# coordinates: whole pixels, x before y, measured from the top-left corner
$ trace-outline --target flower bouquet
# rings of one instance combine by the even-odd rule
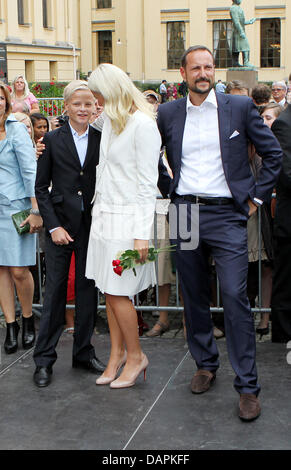
[[[112,261],[113,270],[117,275],[122,276],[123,271],[127,270],[132,269],[135,276],[136,276],[136,267],[140,265],[140,256],[138,250],[127,250],[116,256],[118,258]],[[176,248],[176,245],[172,245],[164,248],[156,249],[153,247],[149,247],[147,258],[145,262],[146,263],[152,262],[156,261],[158,254],[162,252],[174,252]]]

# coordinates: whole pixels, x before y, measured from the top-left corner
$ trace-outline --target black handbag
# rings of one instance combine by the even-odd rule
[[[24,210],[15,214],[11,215],[14,225],[19,235],[22,235],[29,232],[30,230],[30,226],[28,223],[21,227],[20,226],[27,218],[30,214],[30,210],[28,209],[29,210]]]

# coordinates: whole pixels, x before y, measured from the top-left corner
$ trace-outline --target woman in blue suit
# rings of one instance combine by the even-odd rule
[[[42,220],[39,214],[34,192],[36,169],[36,158],[31,139],[24,125],[16,120],[11,113],[11,103],[10,94],[4,83],[0,82],[0,302],[5,318],[7,326],[7,332],[4,347],[6,353],[10,354],[16,352],[18,345],[17,340],[19,326],[15,319],[14,290],[15,285],[22,310],[23,322],[22,342],[25,349],[32,347],[35,339],[34,320],[32,313],[32,303],[34,287],[33,279],[28,267],[36,263],[36,246],[34,233],[38,231],[42,225]],[[31,213],[25,222],[30,224],[30,234],[18,235],[12,221],[11,215],[31,207]]]

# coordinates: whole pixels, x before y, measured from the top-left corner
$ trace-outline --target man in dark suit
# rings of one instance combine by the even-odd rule
[[[276,207],[274,223],[275,250],[274,255],[274,271],[272,301],[272,342],[288,342],[291,338],[291,292],[290,288],[291,270],[291,105],[289,104],[286,108],[274,122],[272,126],[272,130],[276,136],[283,150],[283,162],[281,171],[276,188]]]
[[[189,97],[159,106],[158,123],[173,176],[168,190],[176,210],[179,230],[176,239],[172,235],[172,241],[177,244],[176,264],[181,284],[184,303],[188,344],[198,369],[191,382],[192,393],[202,393],[208,390],[213,383],[219,366],[217,346],[213,337],[213,328],[210,312],[210,286],[208,266],[209,254],[213,256],[220,282],[224,307],[226,336],[230,360],[236,375],[234,386],[240,395],[239,416],[242,420],[251,421],[260,415],[260,405],[257,397],[260,390],[257,380],[255,357],[256,346],[254,325],[246,288],[248,263],[247,240],[247,218],[257,210],[257,206],[270,198],[275,181],[280,169],[282,153],[279,145],[273,134],[264,124],[251,100],[247,97],[214,93],[214,60],[211,51],[203,46],[194,46],[187,50],[182,59],[181,75],[188,85]],[[186,243],[180,228],[191,230],[191,214],[193,207],[199,210],[199,226],[195,227],[200,236],[195,247],[189,249],[191,245]],[[258,153],[263,159],[262,170],[256,183],[250,168],[248,156],[249,141],[254,143]],[[186,221],[182,218],[186,212]]]
[[[46,230],[46,245],[45,249],[46,269],[46,288],[38,338],[34,354],[36,369],[33,379],[38,387],[46,387],[51,381],[52,367],[57,358],[56,347],[64,326],[68,274],[72,252],[75,251],[75,285],[76,291],[75,328],[73,350],[73,367],[81,367],[97,373],[105,371],[105,366],[96,357],[91,341],[97,309],[97,294],[94,283],[85,277],[86,256],[91,220],[91,202],[94,194],[96,169],[99,159],[100,132],[88,125],[95,107],[95,100],[85,81],[73,81],[64,90],[65,108],[70,119],[63,126],[47,134],[44,139],[45,150],[39,158],[35,189],[39,208]]]

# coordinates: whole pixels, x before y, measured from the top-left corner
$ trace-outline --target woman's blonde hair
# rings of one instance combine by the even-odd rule
[[[24,82],[25,86],[23,94],[24,99],[27,98],[30,92],[27,80],[25,78],[23,75],[17,75],[13,80],[11,85],[12,89],[12,98],[16,98],[15,89],[15,84],[18,79],[22,78]]]
[[[277,119],[281,113],[284,109],[284,108],[280,107],[282,106],[278,104],[273,102],[269,102],[264,108],[262,112],[262,115],[265,111],[270,110],[274,110],[274,113],[276,117]]]
[[[99,93],[102,95],[105,101],[104,111],[110,119],[114,130],[118,135],[123,131],[127,123],[129,117],[135,110],[139,110],[155,121],[156,115],[153,109],[152,105],[148,103],[145,97],[135,86],[127,74],[122,70],[116,66],[104,63],[99,65],[92,73],[88,81],[88,85],[92,92]]]
[[[28,120],[30,125],[31,131],[31,138],[34,143],[34,131],[32,122],[30,118],[27,114],[19,112],[15,112],[17,113],[13,113],[14,117],[18,120],[16,121],[22,122],[26,120]]]
[[[5,97],[6,103],[4,116],[3,121],[4,125],[6,121],[8,116],[11,114],[12,110],[11,101],[11,97],[9,89],[7,87],[4,82],[0,81],[0,90],[1,88],[3,92]]]

